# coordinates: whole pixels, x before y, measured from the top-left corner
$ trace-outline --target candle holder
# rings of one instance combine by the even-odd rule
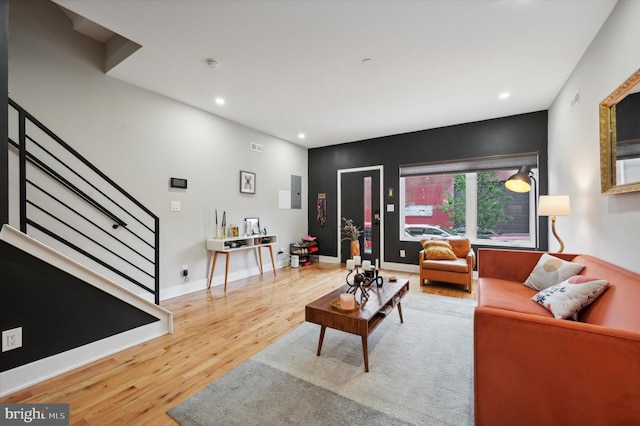
[[[366,280],[364,274],[360,273],[357,267],[353,270],[350,270],[346,277],[346,283],[350,286],[346,293],[350,293],[355,296],[358,289],[360,290],[361,294],[361,299],[368,300],[369,295],[365,287],[365,282]],[[349,277],[355,272],[352,283],[349,281]]]
[[[375,283],[378,288],[379,286],[379,288],[383,286],[383,277],[379,274],[377,269],[372,269],[372,270],[364,272],[365,280],[365,284],[366,286],[370,286],[371,284]]]

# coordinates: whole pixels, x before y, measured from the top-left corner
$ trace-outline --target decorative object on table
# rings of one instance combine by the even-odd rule
[[[255,194],[256,178],[255,173],[244,171],[240,171],[240,193]]]
[[[227,232],[226,225],[226,211],[223,211],[221,225],[218,224],[218,213],[216,208],[215,210],[215,234],[214,239],[224,239],[227,237],[226,232]]]
[[[221,229],[221,239],[225,239],[227,237],[226,220],[226,211],[223,211]]]
[[[343,217],[342,219],[343,223],[341,227],[341,233],[343,237],[341,241],[349,240],[351,242],[350,249],[352,257],[360,255],[360,248],[359,237],[364,233],[358,226],[354,224],[352,219],[347,219]]]
[[[219,233],[218,220],[218,216],[217,209],[215,209],[215,234],[214,239],[219,239]]]
[[[364,299],[368,301],[369,295],[366,289],[365,275],[359,271],[360,265],[360,256],[356,256],[352,259],[348,259],[346,262],[346,267],[349,272],[346,277],[346,283],[350,286],[346,293],[350,293],[355,296],[358,289],[360,290],[361,294],[361,300]],[[353,281],[348,281],[352,273],[353,275]]]
[[[383,283],[383,277],[379,275],[376,267],[368,260],[364,260],[362,263],[362,273],[364,276],[364,285],[367,287],[374,283],[375,283],[377,287],[382,287]]]
[[[352,312],[360,309],[361,304],[357,302],[354,295],[349,293],[344,293],[340,295],[340,299],[331,302],[331,306],[334,308],[344,312]]]
[[[555,228],[556,216],[566,216],[570,215],[570,199],[568,195],[558,195],[554,196],[546,195],[541,195],[539,202],[539,210],[538,214],[541,216],[551,216],[552,220],[552,233],[558,241],[560,246],[558,253],[562,253],[565,245],[558,235]]]
[[[245,235],[249,236],[252,235],[260,235],[261,231],[260,230],[259,218],[245,218]]]

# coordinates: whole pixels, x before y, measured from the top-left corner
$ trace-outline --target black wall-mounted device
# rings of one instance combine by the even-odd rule
[[[170,177],[170,187],[175,188],[187,189],[187,179],[180,178],[176,178],[172,177],[171,179]]]

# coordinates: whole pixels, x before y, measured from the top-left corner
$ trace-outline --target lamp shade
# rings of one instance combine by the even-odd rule
[[[506,188],[513,192],[522,193],[529,192],[531,188],[530,170],[529,166],[522,166],[517,173],[511,176],[505,183]]]
[[[553,196],[549,195],[544,195],[539,197],[539,207],[538,214],[541,216],[567,216],[571,214],[570,207],[570,199],[568,195],[557,195]]]

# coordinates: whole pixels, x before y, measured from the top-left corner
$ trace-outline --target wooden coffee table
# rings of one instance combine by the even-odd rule
[[[363,302],[359,310],[349,312],[341,311],[331,306],[331,302],[339,300],[340,294],[346,292],[349,286],[345,285],[306,305],[305,310],[305,320],[314,323],[321,325],[317,356],[320,356],[324,336],[327,327],[361,336],[365,368],[365,372],[369,372],[368,355],[368,337],[387,316],[390,312],[384,316],[379,314],[382,308],[391,303],[393,307],[397,307],[401,323],[403,323],[401,300],[409,291],[409,280],[399,280],[391,283],[386,277],[382,287],[368,286],[369,299]],[[356,301],[360,302],[360,290],[356,295]]]

